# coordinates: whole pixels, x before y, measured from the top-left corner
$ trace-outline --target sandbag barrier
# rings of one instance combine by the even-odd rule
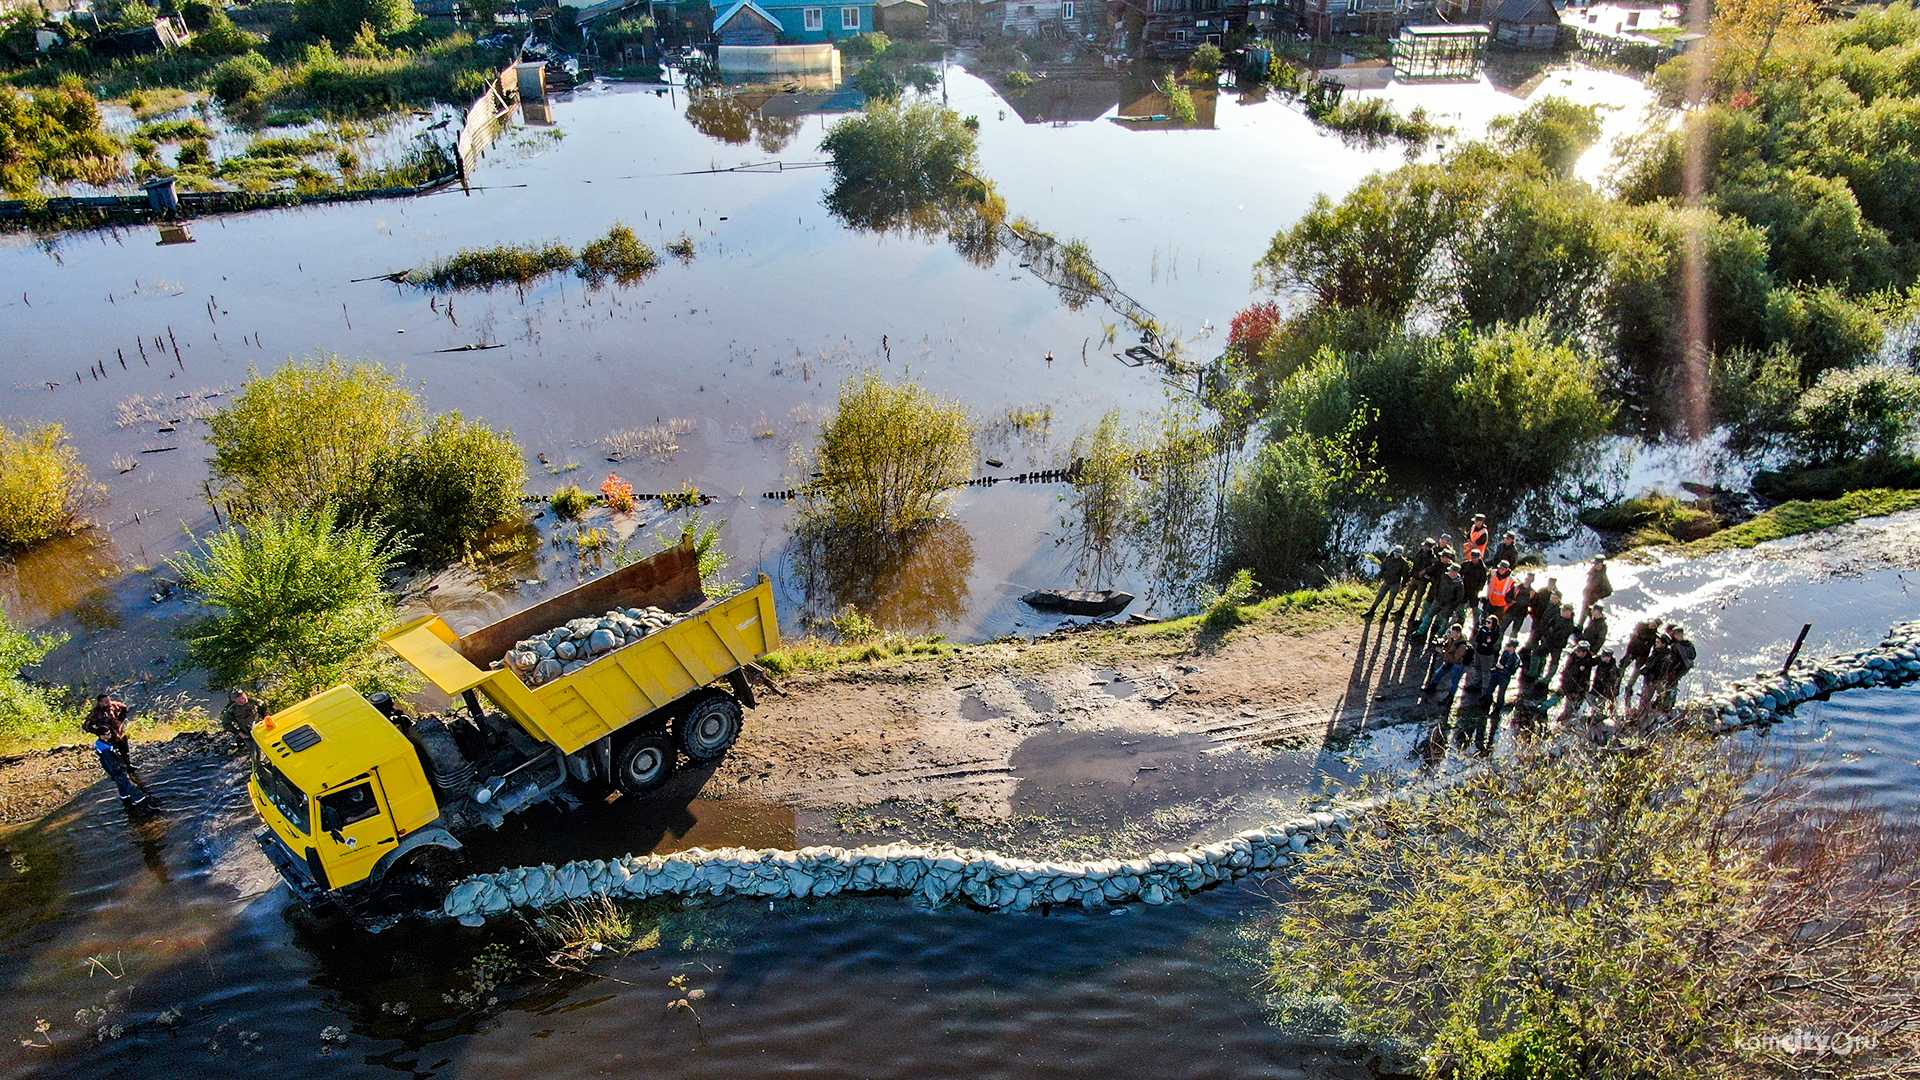
[[[1843,689],[1899,685],[1920,678],[1920,620],[1896,624],[1877,647],[1796,664],[1784,674],[1760,671],[1751,680],[1734,682],[1725,690],[1693,701],[1692,708],[1704,707],[1716,729],[1731,730],[1776,720],[1780,714],[1801,704]]]
[[[1125,903],[1164,904],[1251,873],[1282,870],[1310,846],[1345,833],[1354,820],[1349,810],[1308,813],[1279,825],[1244,831],[1224,841],[1136,858],[1070,862],[1032,861],[979,850],[897,843],[849,849],[824,846],[790,850],[725,848],[711,851],[697,848],[667,856],[635,856],[515,869],[467,878],[450,890],[440,914],[477,927],[492,915],[579,900],[714,896],[803,898],[850,894],[903,895],[930,909],[964,902],[987,910],[1019,912],[1062,904],[1094,909]]]
[[[476,927],[495,915],[583,900],[745,896],[773,899],[868,894],[906,896],[927,909],[963,903],[991,911],[1024,912],[1038,907],[1069,906],[1097,909],[1125,903],[1165,904],[1240,877],[1285,870],[1312,845],[1343,837],[1375,802],[1371,800],[1297,816],[1283,823],[1244,831],[1226,840],[1137,858],[1070,862],[1032,861],[980,850],[896,843],[849,849],[825,846],[791,850],[730,848],[571,862],[557,868],[547,864],[467,877],[451,889],[439,914]],[[1767,673],[1689,703],[1689,711],[1705,709],[1716,730],[1728,731],[1775,719],[1793,706],[1843,689],[1899,685],[1920,678],[1920,620],[1895,625],[1878,647],[1797,664],[1785,676]]]

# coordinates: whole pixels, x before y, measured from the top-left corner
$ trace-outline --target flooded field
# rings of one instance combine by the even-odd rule
[[[152,228],[75,234],[38,244],[17,236],[0,249],[0,295],[9,355],[0,413],[63,422],[108,492],[98,535],[39,554],[39,567],[13,575],[8,607],[35,624],[72,614],[83,597],[136,623],[155,614],[144,575],[99,593],[135,567],[154,567],[213,522],[203,497],[202,417],[255,369],[325,351],[403,366],[435,409],[457,409],[511,428],[531,455],[536,492],[575,482],[592,490],[614,468],[644,493],[692,485],[715,496],[737,572],[773,573],[789,620],[857,600],[890,627],[978,639],[1045,628],[1057,621],[1016,603],[1028,589],[1081,584],[1130,588],[1150,611],[1168,605],[1135,567],[1084,581],[1058,485],[998,485],[959,493],[956,526],[915,550],[823,580],[802,581],[789,556],[790,504],[760,498],[795,481],[794,447],[807,441],[847,374],[872,366],[962,399],[982,429],[981,476],[1064,466],[1073,440],[1110,408],[1149,421],[1173,393],[1154,369],[1126,367],[1102,339],[1123,320],[1097,303],[1076,312],[1013,258],[977,268],[942,242],[851,232],[825,211],[818,141],[842,101],[692,107],[680,89],[597,84],[556,104],[557,126],[516,128],[491,153],[475,192],[196,221],[190,243],[168,243]],[[1352,150],[1279,101],[1221,101],[1214,130],[1134,131],[1108,119],[1032,124],[984,83],[953,66],[942,90],[958,112],[980,117],[982,167],[1019,213],[1064,239],[1085,239],[1102,268],[1204,361],[1224,343],[1224,324],[1250,299],[1252,266],[1272,236],[1322,193],[1337,196],[1400,152]],[[695,247],[635,287],[593,292],[568,275],[529,288],[444,297],[370,278],[483,244],[558,239],[578,245],[624,220],[657,249],[684,234]],[[1420,88],[1428,108],[1467,132],[1524,102],[1485,83]],[[1646,91],[1625,77],[1583,71],[1546,77],[1537,91],[1607,99],[1637,117]],[[508,569],[514,607],[569,580],[551,562]],[[802,168],[711,172],[777,161]]]

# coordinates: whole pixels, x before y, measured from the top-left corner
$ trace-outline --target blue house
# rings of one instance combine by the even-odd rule
[[[786,43],[820,43],[833,41],[872,31],[874,27],[874,0],[736,0],[720,11],[713,24],[714,34],[722,45],[766,45]]]

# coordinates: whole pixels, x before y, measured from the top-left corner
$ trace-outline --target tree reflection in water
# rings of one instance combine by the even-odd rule
[[[903,633],[925,633],[957,622],[965,615],[975,552],[970,534],[954,518],[945,517],[901,533],[878,533],[804,518],[797,527],[789,550],[790,566],[806,597],[802,618],[820,622],[851,606],[884,629]]]
[[[717,86],[691,90],[686,115],[689,122],[701,133],[730,145],[742,145],[754,141],[764,153],[777,154],[788,146],[804,126],[805,115],[767,115],[763,107],[772,94],[771,90],[736,90]]]

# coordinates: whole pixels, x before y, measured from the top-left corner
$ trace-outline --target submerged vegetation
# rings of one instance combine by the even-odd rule
[[[422,287],[443,290],[489,288],[504,284],[525,286],[546,276],[572,269],[575,264],[575,254],[570,247],[557,241],[520,245],[503,244],[485,248],[465,249],[445,258],[407,273],[405,281]]]
[[[610,280],[624,286],[638,283],[659,266],[659,258],[652,249],[640,241],[632,229],[617,221],[606,236],[587,245],[580,252],[578,273],[590,286],[597,287]]]
[[[830,211],[852,228],[947,238],[963,256],[981,266],[990,263],[998,253],[999,230],[1006,218],[1006,204],[990,182],[977,175],[977,130],[950,110],[926,101],[905,105],[881,101],[870,104],[864,113],[837,122],[821,144],[830,156],[832,183],[825,201]]]
[[[86,468],[59,423],[24,427],[17,432],[0,422],[0,554],[56,536],[72,533],[82,527],[84,509],[95,488]]]
[[[216,498],[239,520],[327,512],[344,522],[363,523],[404,540],[412,559],[436,563],[463,556],[491,526],[521,517],[520,500],[525,484],[525,457],[510,435],[454,413],[429,416],[418,396],[395,373],[376,363],[347,364],[335,356],[252,375],[229,406],[208,420]]]
[[[19,198],[36,194],[44,184],[78,182],[106,184],[125,174],[119,142],[103,128],[98,102],[77,78],[66,78],[47,88],[23,92],[0,84],[0,191]]]

